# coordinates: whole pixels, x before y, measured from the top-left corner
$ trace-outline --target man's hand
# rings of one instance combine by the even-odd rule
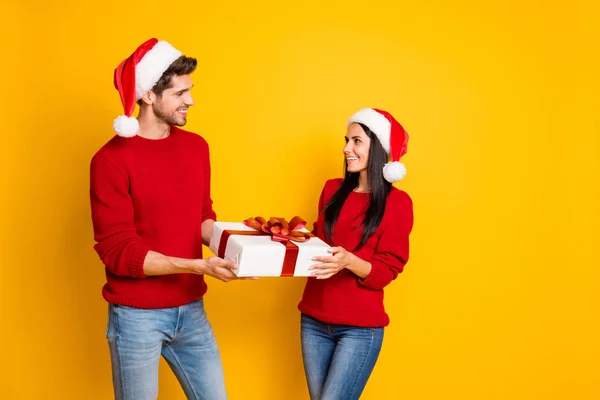
[[[230,261],[225,260],[216,256],[212,256],[206,259],[188,259],[184,258],[170,257],[154,251],[149,251],[144,262],[144,272],[146,276],[152,276],[183,273],[204,274],[212,276],[222,281],[226,282],[237,279],[258,279],[256,278],[239,278],[231,271],[237,268],[236,264]]]
[[[238,279],[238,277],[231,271],[237,268],[236,264],[234,262],[225,260],[216,256],[212,256],[204,260],[205,264],[204,273],[222,281],[227,282]]]
[[[234,280],[254,280],[259,279],[256,277],[238,277],[231,271],[236,269],[238,267],[234,262],[225,260],[216,256],[212,256],[204,260],[205,264],[204,273],[211,276],[224,282],[228,282]]]

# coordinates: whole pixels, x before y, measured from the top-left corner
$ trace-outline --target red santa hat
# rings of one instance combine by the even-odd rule
[[[375,134],[390,158],[390,162],[386,163],[383,169],[383,176],[388,182],[393,183],[402,180],[406,173],[406,167],[398,160],[407,153],[408,134],[402,126],[389,112],[373,108],[363,108],[358,111],[347,120],[347,127],[353,123],[360,123],[366,126]]]
[[[114,86],[118,90],[124,110],[124,115],[118,116],[114,121],[113,127],[117,135],[124,137],[132,137],[136,135],[139,129],[138,119],[132,116],[136,102],[145,94],[151,90],[171,64],[181,56],[181,52],[165,41],[160,41],[155,38],[151,38],[142,44],[127,58],[121,62],[114,72]]]

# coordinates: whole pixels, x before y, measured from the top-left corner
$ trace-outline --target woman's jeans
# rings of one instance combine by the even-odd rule
[[[224,382],[224,375],[219,351],[211,325],[207,319],[202,299],[183,306],[159,309],[143,309],[109,304],[109,313],[107,335],[111,356],[114,392],[116,400],[156,400],[158,393],[158,368],[161,355],[165,358],[180,383],[187,398],[201,400],[227,400]]]
[[[335,325],[324,323],[301,313],[301,337],[303,362],[311,400],[358,400],[374,367],[381,349],[384,332],[384,328],[363,328],[344,325]]]

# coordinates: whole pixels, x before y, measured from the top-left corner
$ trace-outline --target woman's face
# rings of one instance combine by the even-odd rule
[[[345,137],[346,145],[343,150],[346,158],[348,172],[356,173],[367,169],[369,159],[370,139],[359,124],[353,123],[348,127],[346,136]]]

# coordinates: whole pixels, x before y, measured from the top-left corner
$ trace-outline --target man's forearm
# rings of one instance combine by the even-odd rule
[[[203,244],[208,247],[210,243],[213,235],[213,226],[215,221],[212,219],[208,219],[201,223],[202,238]]]
[[[170,274],[187,273],[202,274],[206,272],[206,262],[202,259],[189,259],[166,256],[160,253],[153,251],[149,251],[144,261],[144,275],[149,276],[166,275]],[[208,219],[203,222],[201,226],[202,232],[202,241],[204,245],[209,246],[213,233],[213,228],[214,220]]]
[[[153,251],[149,251],[144,261],[144,274],[148,276],[167,275],[171,274],[188,273],[201,274],[205,272],[206,264],[204,260],[198,259],[188,259],[166,256],[160,253]]]

